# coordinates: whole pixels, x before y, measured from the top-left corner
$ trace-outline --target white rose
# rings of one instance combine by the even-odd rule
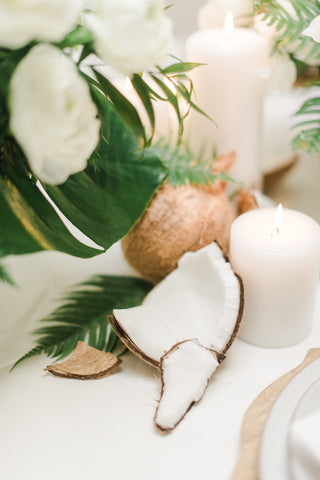
[[[53,41],[59,41],[76,26],[77,19],[84,6],[84,0],[0,0],[0,46],[12,49],[20,48],[33,40]]]
[[[253,15],[253,0],[209,0],[200,10],[198,16],[198,24],[201,29],[206,29],[219,27],[223,27],[225,22],[226,16],[228,11],[232,12],[236,25],[246,25],[250,24],[251,20],[250,16]]]
[[[34,47],[29,52],[21,61],[16,68],[11,79],[9,103],[10,113],[10,126],[13,133],[28,159],[31,169],[39,179],[52,184],[62,184],[70,175],[85,169],[87,160],[94,150],[99,139],[100,122],[97,118],[97,109],[91,98],[88,86],[84,79],[80,77],[73,62],[58,49],[51,45],[42,44]]]
[[[165,14],[164,8],[161,0],[96,0],[93,11],[85,16],[85,23],[95,38],[95,45],[97,53],[103,61],[125,75],[130,75],[136,72],[141,72],[157,64],[168,53],[172,40],[172,22]]]

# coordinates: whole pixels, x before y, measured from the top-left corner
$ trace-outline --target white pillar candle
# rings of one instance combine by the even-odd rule
[[[217,126],[196,112],[190,111],[188,134],[191,149],[196,153],[203,150],[206,155],[211,155],[215,148],[218,153],[226,153],[232,150],[236,151],[237,161],[230,173],[238,182],[258,188],[261,186],[261,145],[262,99],[265,88],[265,78],[268,73],[269,55],[270,48],[266,39],[256,32],[248,29],[236,28],[229,31],[219,28],[199,31],[188,37],[186,45],[186,52],[187,60],[207,64],[193,70],[190,74],[194,84],[197,104],[216,122]]]
[[[244,283],[245,299],[244,314],[240,331],[240,338],[253,344],[266,347],[283,347],[295,344],[304,339],[311,331],[317,287],[319,277],[320,257],[320,227],[313,219],[297,211],[287,209],[283,209],[283,221],[276,225],[274,220],[277,220],[276,209],[256,209],[239,216],[231,226],[230,251],[230,260],[233,268],[242,278]]]

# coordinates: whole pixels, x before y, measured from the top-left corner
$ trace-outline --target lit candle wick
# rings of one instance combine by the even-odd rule
[[[276,212],[273,227],[273,231],[272,236],[281,234],[280,233],[280,230],[282,226],[283,216],[283,209],[282,204],[279,204],[279,205]]]
[[[230,40],[232,34],[234,29],[234,25],[233,16],[231,11],[228,11],[226,15],[225,23],[224,27],[224,31],[228,41]]]

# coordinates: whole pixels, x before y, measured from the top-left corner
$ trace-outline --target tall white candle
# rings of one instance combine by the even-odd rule
[[[262,99],[265,88],[265,78],[268,73],[269,55],[270,48],[266,39],[259,34],[251,30],[242,28],[229,28],[225,29],[214,29],[198,31],[187,38],[186,49],[187,60],[207,64],[193,70],[190,74],[194,84],[197,104],[216,122],[217,127],[199,114],[193,111],[190,113],[188,133],[191,149],[196,153],[203,150],[206,155],[211,155],[215,148],[219,153],[225,153],[235,149],[237,156],[237,161],[230,174],[238,181],[257,188],[261,186],[261,135]]]
[[[257,345],[268,347],[282,347],[295,344],[304,339],[311,331],[316,292],[319,278],[320,256],[320,227],[313,219],[297,211],[284,209],[283,214],[283,221],[275,224],[277,220],[276,209],[271,209],[257,209],[246,213],[237,218],[231,227],[230,250],[230,259],[233,269],[243,278],[245,295],[245,303],[244,314],[240,331],[240,338]]]

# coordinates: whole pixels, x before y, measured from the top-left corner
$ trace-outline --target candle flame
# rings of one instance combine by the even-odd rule
[[[226,15],[225,23],[224,27],[224,31],[226,35],[228,38],[232,35],[234,28],[234,26],[233,15],[231,11],[228,11]]]
[[[283,208],[281,203],[280,203],[276,211],[273,228],[273,234],[275,235],[279,235],[283,220]]]

